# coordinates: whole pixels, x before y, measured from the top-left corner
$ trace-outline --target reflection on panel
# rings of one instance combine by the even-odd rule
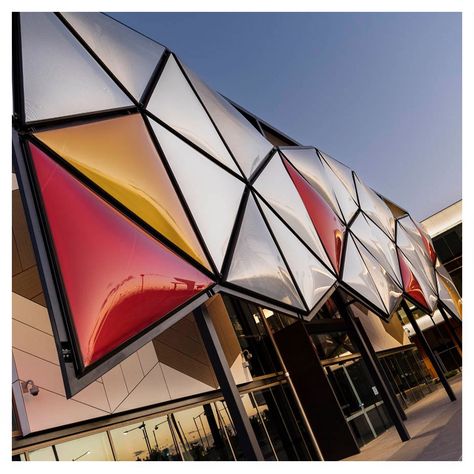
[[[38,133],[37,137],[76,168],[125,206],[192,257],[205,266],[208,266],[205,256],[190,225],[158,154],[139,114]]]
[[[402,284],[395,244],[374,224],[361,212],[351,225],[351,231],[364,245],[397,283]]]
[[[92,12],[61,13],[69,23],[110,70],[135,98],[139,100],[164,51],[164,47],[131,29],[126,27],[104,14]]]
[[[319,236],[334,269],[338,273],[340,268],[345,227],[343,223],[326,202],[319,194],[294,168],[286,159],[283,162],[304,204],[313,224]]]
[[[378,293],[374,283],[362,258],[356,246],[352,236],[347,236],[347,245],[345,255],[344,265],[342,278],[344,282],[357,292],[367,299],[377,307],[384,312],[386,311]]]
[[[205,157],[154,121],[150,121],[165,156],[182,191],[216,266],[220,271],[235,220],[245,185],[240,181]]]
[[[33,121],[103,110],[118,108],[133,105],[129,99],[103,70],[53,13],[36,13],[21,13],[21,32],[23,79],[26,121]]]
[[[336,280],[327,268],[322,265],[291,232],[275,215],[264,203],[261,203],[265,216],[286,259],[309,309],[311,309],[326,295]]]
[[[245,176],[249,177],[272,149],[272,144],[265,139],[234,107],[221,96],[210,89],[188,68],[184,66],[187,75],[196,89],[198,94],[203,101],[208,111],[239,164]]]
[[[227,279],[230,282],[292,306],[300,308],[304,308],[292,281],[287,268],[271,236],[252,196],[248,200],[238,239],[235,248]]]
[[[354,179],[352,170],[348,167],[328,155],[320,150],[318,150],[324,161],[328,164],[331,169],[341,181],[346,189],[349,193],[354,201],[357,202],[357,195],[355,187]]]
[[[310,247],[321,259],[324,263],[330,266],[329,260],[313,225],[303,202],[285,169],[278,153],[276,153],[266,166],[254,184],[255,188],[270,205],[285,221]]]
[[[88,365],[96,361],[203,290],[210,284],[210,280],[146,233],[94,194],[38,149],[30,146],[41,190],[47,216],[84,364]]]
[[[163,71],[147,106],[150,112],[218,160],[230,169],[238,173],[238,169],[206,113],[180,69],[174,57],[170,56]]]
[[[385,203],[372,189],[367,186],[356,176],[355,178],[360,207],[387,235],[394,239],[395,235],[395,221],[392,213]]]
[[[387,314],[391,314],[396,308],[400,300],[402,292],[400,287],[396,285],[390,276],[386,271],[361,245],[357,243],[357,247],[372,278],[385,306]]]

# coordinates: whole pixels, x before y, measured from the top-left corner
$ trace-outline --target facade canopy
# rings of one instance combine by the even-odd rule
[[[99,13],[20,13],[14,19],[15,152],[17,172],[32,225],[42,271],[54,277],[44,281],[61,349],[61,360],[70,379],[69,396],[87,383],[87,374],[125,358],[127,346],[139,347],[156,335],[160,324],[172,317],[187,314],[217,291],[230,292],[302,318],[311,319],[336,288],[341,288],[387,321],[404,298],[431,314],[440,303],[455,317],[461,317],[460,296],[437,258],[428,234],[403,210],[369,188],[354,171],[315,147],[290,146],[276,147],[230,102],[209,88],[167,48]]]

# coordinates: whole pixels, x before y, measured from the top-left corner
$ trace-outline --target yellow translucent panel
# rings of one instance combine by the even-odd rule
[[[189,222],[140,115],[136,114],[88,124],[36,133],[35,136],[108,193],[205,267],[210,268],[207,260]]]
[[[440,275],[440,279],[444,284],[453,303],[457,311],[461,319],[462,317],[462,300],[455,286],[447,279],[442,275]]]

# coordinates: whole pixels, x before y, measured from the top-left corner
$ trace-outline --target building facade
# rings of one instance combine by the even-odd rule
[[[461,299],[426,230],[405,211],[367,186],[352,170],[315,147],[303,146],[210,89],[168,49],[104,15],[93,13],[22,13],[13,15],[14,44],[13,211],[13,457],[20,460],[338,460],[349,456],[393,425],[404,442],[410,440],[404,409],[441,385],[452,401],[456,400],[446,377],[450,369],[431,348],[417,320],[440,313],[446,334],[460,348],[453,323],[461,325]]]

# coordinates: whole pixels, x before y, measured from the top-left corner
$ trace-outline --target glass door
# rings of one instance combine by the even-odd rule
[[[372,440],[387,429],[391,424],[386,412],[380,393],[371,378],[362,360],[363,359],[359,359],[341,364],[326,366],[325,370],[348,423],[356,439],[357,443],[361,446]]]

